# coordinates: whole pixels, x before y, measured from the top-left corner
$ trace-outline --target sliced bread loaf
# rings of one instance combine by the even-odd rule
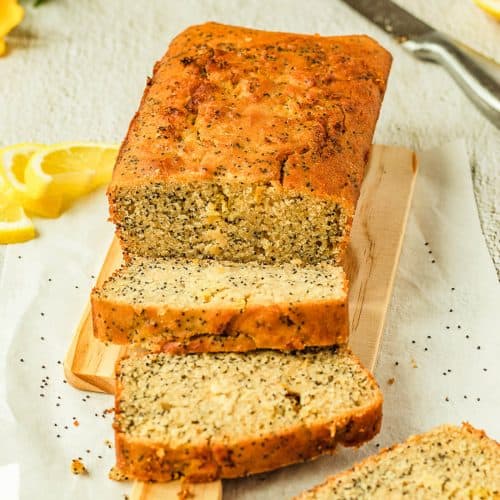
[[[344,272],[341,268],[326,264],[305,267],[289,264],[273,266],[255,263],[240,264],[229,262],[176,260],[137,258],[116,272],[103,286],[94,290],[91,297],[95,336],[103,341],[138,344],[151,351],[192,352],[223,351],[245,351],[257,348],[300,349],[305,347],[346,343],[348,337],[347,284]]]
[[[158,62],[121,148],[108,192],[111,216],[126,254],[157,257],[215,258],[235,261],[288,262],[297,257],[305,262],[340,261],[347,242],[373,135],[391,64],[391,55],[373,40],[365,36],[326,37],[262,31],[213,23],[188,28],[174,39],[162,60]]]
[[[296,500],[377,499],[408,498],[421,499],[500,499],[500,444],[490,439],[482,432],[465,423],[461,427],[445,425],[424,434],[411,437],[405,443],[394,446],[357,464],[350,470],[331,477],[323,484],[298,496]]]
[[[162,353],[120,360],[117,369],[115,424],[117,466],[127,476],[141,480],[168,481],[182,476],[194,482],[244,476],[307,460],[333,451],[337,443],[354,447],[372,438],[379,430],[382,413],[382,395],[374,379],[346,347],[338,347],[289,352],[259,350],[241,354],[236,353],[173,355]]]

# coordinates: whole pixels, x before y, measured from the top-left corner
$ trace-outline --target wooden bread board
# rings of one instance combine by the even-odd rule
[[[350,346],[366,367],[373,371],[377,357],[408,215],[417,171],[417,160],[414,152],[403,148],[375,145],[372,149],[355,216],[345,266],[350,281],[349,300],[350,326]],[[114,389],[114,369],[117,359],[127,353],[127,347],[104,344],[93,337],[90,304],[88,304],[76,331],[64,363],[65,375],[68,382],[77,389],[113,393]],[[181,487],[179,482],[163,484],[134,483],[131,500],[177,499]],[[97,285],[101,285],[113,271],[120,266],[122,259],[119,243],[114,238],[97,280]],[[198,486],[190,491],[190,498],[215,500],[221,498],[222,492],[220,481]]]

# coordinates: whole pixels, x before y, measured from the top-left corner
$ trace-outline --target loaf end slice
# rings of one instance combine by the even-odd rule
[[[245,351],[260,348],[291,350],[312,346],[332,345],[346,343],[348,338],[347,281],[342,268],[328,265],[302,267],[292,264],[270,266],[256,263],[239,264],[228,262],[136,258],[116,272],[101,287],[94,289],[91,297],[94,331],[97,338],[106,342],[138,345],[150,351],[191,352]]]
[[[167,481],[181,477],[194,482],[239,477],[270,470],[333,452],[337,444],[357,447],[379,432],[382,414],[382,395],[374,379],[346,347],[334,348],[317,348],[289,353],[262,350],[245,353],[170,355],[163,353],[125,359],[118,363],[115,423],[117,466],[125,475],[144,481]]]
[[[120,150],[108,192],[111,216],[126,254],[154,257],[213,258],[242,262],[259,261],[271,264],[299,259],[306,263],[341,261],[347,242],[391,63],[391,55],[368,36],[344,36],[330,37],[263,31],[214,23],[189,27],[174,39],[164,57],[157,64]]]
[[[414,436],[403,443],[384,450],[377,455],[369,458],[357,464],[350,470],[331,477],[324,483],[298,496],[295,500],[373,499],[392,498],[410,498],[449,499],[453,498],[496,499],[500,498],[500,444],[486,436],[485,432],[474,429],[471,425],[465,423],[460,427],[445,425],[423,434]]]

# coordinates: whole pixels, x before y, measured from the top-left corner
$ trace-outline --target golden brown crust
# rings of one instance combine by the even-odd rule
[[[267,306],[250,306],[244,309],[237,307],[224,309],[216,308],[177,309],[173,307],[167,308],[151,307],[114,302],[101,297],[94,291],[91,296],[94,336],[102,341],[120,344],[143,344],[153,351],[166,351],[174,353],[203,352],[245,351],[261,348],[289,350],[302,349],[308,346],[323,346],[346,343],[349,335],[347,301],[347,294],[341,299],[337,299],[296,303],[271,304]]]
[[[329,477],[322,483],[295,497],[294,500],[299,500],[305,497],[306,494],[313,493],[321,489],[327,485],[336,483],[343,478],[348,476],[354,472],[367,466],[374,465],[384,458],[386,454],[398,448],[405,447],[409,445],[417,445],[428,433],[410,436],[404,443],[397,443],[389,447],[383,449],[375,455],[368,457],[357,463],[351,468]],[[484,441],[484,445],[494,447],[500,452],[500,444],[486,435],[485,431],[476,429],[467,422],[463,422],[460,429],[475,436],[477,438]],[[455,431],[459,428],[455,426],[446,424],[428,432],[438,432],[441,430]]]
[[[115,424],[115,440],[117,467],[127,476],[144,481],[168,481],[182,477],[191,482],[205,482],[223,478],[236,478],[271,470],[288,465],[313,459],[325,454],[332,454],[339,443],[345,446],[358,446],[371,439],[379,432],[382,418],[382,396],[380,392],[378,397],[371,405],[360,408],[351,414],[339,415],[330,421],[320,422],[312,426],[297,426],[289,429],[282,433],[250,438],[234,443],[219,443],[211,441],[201,445],[171,449],[167,444],[144,440],[132,439]],[[115,415],[119,415],[119,402],[121,395],[121,386],[117,377],[116,402]],[[370,379],[376,384],[373,377],[369,375]],[[362,364],[356,359],[359,366]]]
[[[234,444],[208,443],[204,446],[175,449],[170,449],[163,444],[129,439],[126,434],[116,430],[115,435],[117,467],[128,476],[143,481],[168,481],[182,477],[191,482],[206,482],[224,478],[235,478],[272,470],[288,465],[313,459],[325,454],[332,454],[339,443],[345,446],[358,446],[371,439],[379,432],[382,418],[382,400],[377,404],[356,414],[334,422],[326,422],[310,428],[298,427],[278,435],[271,435]]]
[[[211,181],[224,182],[269,182],[282,185],[284,189],[337,200],[352,214],[357,200],[367,158],[391,63],[391,55],[367,36],[325,37],[261,31],[212,23],[189,27],[174,39],[163,59],[156,64],[153,76],[148,82],[140,107],[133,119],[120,151],[108,193],[113,218],[115,192],[122,187],[159,182]]]

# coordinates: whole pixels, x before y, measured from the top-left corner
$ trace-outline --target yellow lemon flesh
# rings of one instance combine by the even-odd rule
[[[498,20],[500,20],[500,0],[474,0],[477,5],[483,10]]]
[[[35,229],[31,220],[26,215],[21,205],[15,201],[15,192],[8,182],[2,169],[0,169],[0,244],[9,243],[16,243],[26,241],[35,237]]]
[[[66,199],[73,199],[92,190],[96,187],[109,181],[118,150],[117,145],[106,145],[91,143],[64,143],[47,146],[32,155],[27,164],[24,177],[28,190],[32,197],[39,198],[60,194]]]
[[[45,217],[56,217],[61,213],[62,207],[62,195],[58,194],[37,198],[30,192],[25,182],[25,169],[30,159],[34,154],[42,149],[42,145],[34,143],[22,143],[0,149],[0,167],[4,174],[6,179],[13,191],[13,197],[16,202],[20,204],[30,213]]]
[[[18,204],[6,197],[0,196],[0,244],[11,243],[17,243],[26,241],[35,237],[35,229],[31,220],[26,215],[21,205]]]

